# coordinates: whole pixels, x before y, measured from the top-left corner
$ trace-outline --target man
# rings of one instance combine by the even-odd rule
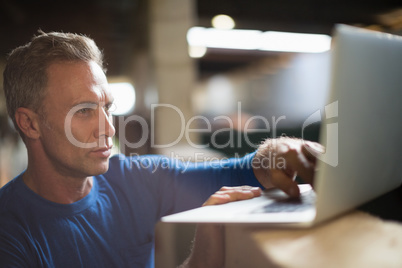
[[[92,40],[80,35],[64,33],[41,33],[26,45],[16,49],[10,54],[4,73],[4,87],[8,112],[27,147],[28,157],[28,168],[0,190],[0,267],[153,267],[153,251],[154,225],[162,216],[199,206],[208,199],[206,205],[228,202],[233,200],[250,198],[259,194],[257,188],[226,188],[207,198],[223,186],[249,185],[259,187],[278,187],[293,197],[299,195],[297,184],[292,180],[297,173],[311,184],[316,160],[310,149],[321,150],[318,144],[290,139],[268,140],[260,147],[257,153],[248,155],[243,158],[220,162],[186,165],[177,161],[159,156],[146,156],[127,158],[122,156],[110,158],[113,137],[116,132],[111,122],[110,108],[113,102],[103,67],[103,55]],[[273,157],[282,158],[284,165],[279,167],[267,165]],[[202,254],[197,251],[195,261]]]

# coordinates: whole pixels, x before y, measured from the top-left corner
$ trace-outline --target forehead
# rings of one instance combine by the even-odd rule
[[[77,101],[107,101],[111,96],[108,86],[106,77],[100,66],[94,62],[58,62],[50,65],[47,69],[47,96],[53,100],[57,99],[62,101],[66,104],[70,104]]]

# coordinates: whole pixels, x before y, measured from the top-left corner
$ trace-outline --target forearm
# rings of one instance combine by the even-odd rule
[[[225,255],[225,249],[224,228],[222,225],[210,224],[199,224],[197,228],[194,241],[192,250],[190,255],[183,264],[178,267],[180,268],[220,268],[224,267]]]
[[[200,163],[194,163],[188,166],[182,166],[180,170],[176,171],[172,177],[174,182],[163,188],[166,189],[172,189],[172,186],[175,187],[175,205],[176,209],[172,212],[177,212],[198,207],[215,192],[224,186],[236,186],[247,185],[261,187],[261,185],[254,175],[251,162],[254,155],[254,153],[243,158],[224,159],[220,161]],[[161,177],[169,178],[161,173]]]

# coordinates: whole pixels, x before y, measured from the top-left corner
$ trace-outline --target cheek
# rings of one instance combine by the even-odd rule
[[[47,121],[43,121],[40,123],[41,133],[42,138],[46,141],[59,142],[66,136],[64,130],[63,126],[56,120],[45,120]]]
[[[93,136],[94,131],[97,126],[92,122],[85,122],[79,121],[77,122],[72,122],[71,127],[71,133],[74,137],[76,139],[83,142],[90,140]],[[68,134],[68,128],[65,133]]]

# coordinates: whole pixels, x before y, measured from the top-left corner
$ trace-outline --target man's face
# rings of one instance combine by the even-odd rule
[[[43,103],[43,118],[40,123],[41,136],[40,140],[46,157],[54,168],[63,175],[77,177],[84,177],[105,173],[108,168],[108,161],[112,144],[112,138],[115,134],[115,130],[112,124],[109,109],[113,101],[105,75],[99,66],[93,62],[63,62],[50,65],[47,70],[48,80],[46,90],[46,96]]]

